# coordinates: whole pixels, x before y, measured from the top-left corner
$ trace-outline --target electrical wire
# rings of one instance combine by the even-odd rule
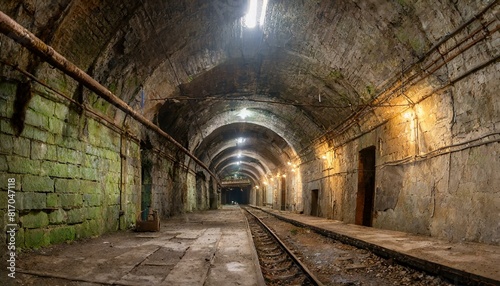
[[[374,104],[356,105],[357,106],[349,105],[342,106],[334,105],[327,105],[311,104],[291,102],[279,101],[263,100],[245,97],[217,97],[217,95],[211,95],[213,96],[199,97],[186,97],[188,96],[180,97],[171,97],[151,99],[151,100],[162,101],[201,101],[244,101],[261,103],[283,105],[302,107],[327,108],[325,109],[350,109],[354,107],[358,108],[366,106],[373,107],[406,107],[410,104],[384,104],[372,105]],[[252,96],[251,93],[247,95]]]
[[[107,127],[111,130],[119,134],[123,135],[139,144],[141,140],[137,137],[130,133],[122,127],[118,125],[111,119],[89,108],[86,104],[82,104],[73,99],[62,92],[52,87],[34,75],[20,68],[16,65],[9,63],[2,59],[0,59],[0,64],[2,64],[10,67],[14,70],[19,72],[31,80],[37,83],[51,91],[55,94],[70,102],[87,113],[100,123]],[[158,148],[154,147],[152,149],[157,153],[165,158],[177,163],[184,169],[194,174],[196,173],[182,162]],[[49,97],[35,90],[38,94],[40,96],[48,100],[54,100],[54,98]]]
[[[462,44],[473,37],[479,31],[484,31],[482,35],[451,56],[444,59],[442,63],[430,71],[423,69],[418,73],[412,75],[411,79],[415,79],[418,75],[423,75],[423,76],[411,82],[410,84],[414,85],[432,74],[439,68],[470,48],[479,42],[487,38],[491,34],[496,32],[500,29],[497,25],[493,30],[487,30],[487,27],[491,25],[494,21],[490,21],[480,29],[478,29],[457,43],[451,48],[442,54],[442,55],[446,56],[450,51],[454,50]],[[311,152],[310,147],[314,145],[321,144],[327,141],[327,135],[333,132],[338,135],[343,133],[355,123],[359,121],[357,119],[373,109],[374,108],[367,109],[370,105],[365,106],[361,106],[360,109],[344,121],[321,135],[314,140],[297,153],[302,154],[299,158]],[[472,68],[451,80],[442,86],[434,89],[414,103],[418,104],[440,91],[450,86],[466,77],[472,73],[477,71],[489,65],[498,61],[500,56],[496,56],[489,60]],[[391,93],[386,97],[390,99],[398,91],[399,87],[396,85],[391,89]],[[376,128],[369,128],[371,129],[356,136],[355,139],[360,137],[374,130]],[[424,67],[428,69],[439,61],[435,60],[430,64]],[[379,127],[389,121],[388,119],[375,127]],[[413,65],[410,69],[414,69],[417,65]],[[310,152],[303,153],[307,148]],[[342,144],[343,145],[353,140],[350,140]],[[379,99],[381,96],[377,96],[375,100]],[[380,101],[385,103],[388,99]],[[433,52],[438,48],[432,48]],[[441,44],[445,43],[447,41],[442,41]],[[484,14],[483,10],[480,14]],[[465,26],[461,26],[462,30]],[[452,34],[456,34],[459,32],[455,32]],[[492,8],[492,5],[487,6]],[[449,36],[447,40],[451,39]],[[393,119],[395,116],[389,119]]]

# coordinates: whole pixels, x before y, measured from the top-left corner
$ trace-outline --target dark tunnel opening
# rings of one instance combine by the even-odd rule
[[[230,187],[222,188],[221,193],[221,203],[224,204],[249,204],[250,202],[250,194],[251,186],[238,186],[234,187]]]

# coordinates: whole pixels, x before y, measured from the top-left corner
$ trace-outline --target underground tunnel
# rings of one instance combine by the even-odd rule
[[[377,257],[363,260],[400,263],[426,273],[387,281],[376,275],[341,279],[334,275],[319,274],[325,285],[346,281],[355,285],[382,285],[393,282],[402,285],[496,285],[500,279],[500,182],[499,9],[498,0],[444,1],[372,0],[368,1],[196,0],[89,1],[85,0],[18,1],[6,0],[0,2],[0,211],[2,215],[0,239],[6,242],[1,266],[10,271],[0,278],[4,285],[24,284],[83,283],[133,285],[225,285],[244,280],[247,286],[271,282],[259,265],[258,234],[266,231],[253,227],[252,211],[289,237],[321,235],[373,252]],[[95,263],[100,252],[121,270],[100,268]],[[317,254],[332,251],[323,238],[315,238]],[[351,261],[346,272],[369,269],[368,263]],[[156,220],[154,232],[138,232],[140,223]],[[38,252],[50,251],[51,267],[42,268],[43,255]],[[195,249],[212,255],[201,259]],[[76,270],[81,262],[86,270]]]

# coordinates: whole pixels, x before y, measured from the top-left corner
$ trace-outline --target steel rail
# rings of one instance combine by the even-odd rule
[[[324,284],[320,281],[316,277],[307,267],[307,266],[302,263],[297,256],[295,256],[292,252],[276,234],[260,219],[254,214],[245,207],[241,207],[255,218],[259,223],[260,225],[264,227],[285,251],[299,267],[309,279],[312,283],[318,286],[324,286]]]

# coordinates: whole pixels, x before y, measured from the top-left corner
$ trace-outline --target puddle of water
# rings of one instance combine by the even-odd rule
[[[229,262],[231,263],[226,263],[227,270],[233,272],[241,272],[246,270],[246,268],[244,264],[237,262]]]

